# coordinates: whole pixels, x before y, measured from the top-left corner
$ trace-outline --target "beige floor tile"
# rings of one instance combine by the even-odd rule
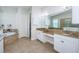
[[[41,42],[37,40],[33,40],[33,41],[29,39],[25,38],[21,38],[23,39],[18,39],[16,42],[9,45],[5,46],[5,53],[55,53],[55,50],[53,49],[53,45],[52,45],[48,43],[41,43]]]

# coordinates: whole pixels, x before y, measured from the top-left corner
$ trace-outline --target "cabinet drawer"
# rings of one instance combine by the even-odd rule
[[[42,42],[45,43],[46,41],[44,35],[42,31],[37,31],[37,37],[36,35],[37,39],[38,39]]]
[[[54,38],[50,36],[44,35],[44,40],[45,38],[46,42],[48,42],[52,44],[54,44]]]

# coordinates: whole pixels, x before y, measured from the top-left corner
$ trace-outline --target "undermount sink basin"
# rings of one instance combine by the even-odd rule
[[[71,35],[69,34],[63,34],[66,35]]]

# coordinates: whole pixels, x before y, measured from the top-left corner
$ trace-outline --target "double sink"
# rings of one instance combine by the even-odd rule
[[[64,27],[63,30],[66,34],[63,35],[74,37],[77,38],[79,38],[79,28],[73,27]]]
[[[78,29],[69,27],[69,30],[67,26],[67,30],[65,26],[62,30],[60,29],[52,29],[40,28],[36,29],[39,30],[45,33],[53,35],[56,34],[62,35],[75,38],[79,38],[79,34]],[[72,31],[72,29],[73,29],[73,30]]]

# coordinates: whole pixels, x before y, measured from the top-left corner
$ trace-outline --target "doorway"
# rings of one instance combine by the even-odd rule
[[[29,15],[29,37],[31,40],[31,12]]]

